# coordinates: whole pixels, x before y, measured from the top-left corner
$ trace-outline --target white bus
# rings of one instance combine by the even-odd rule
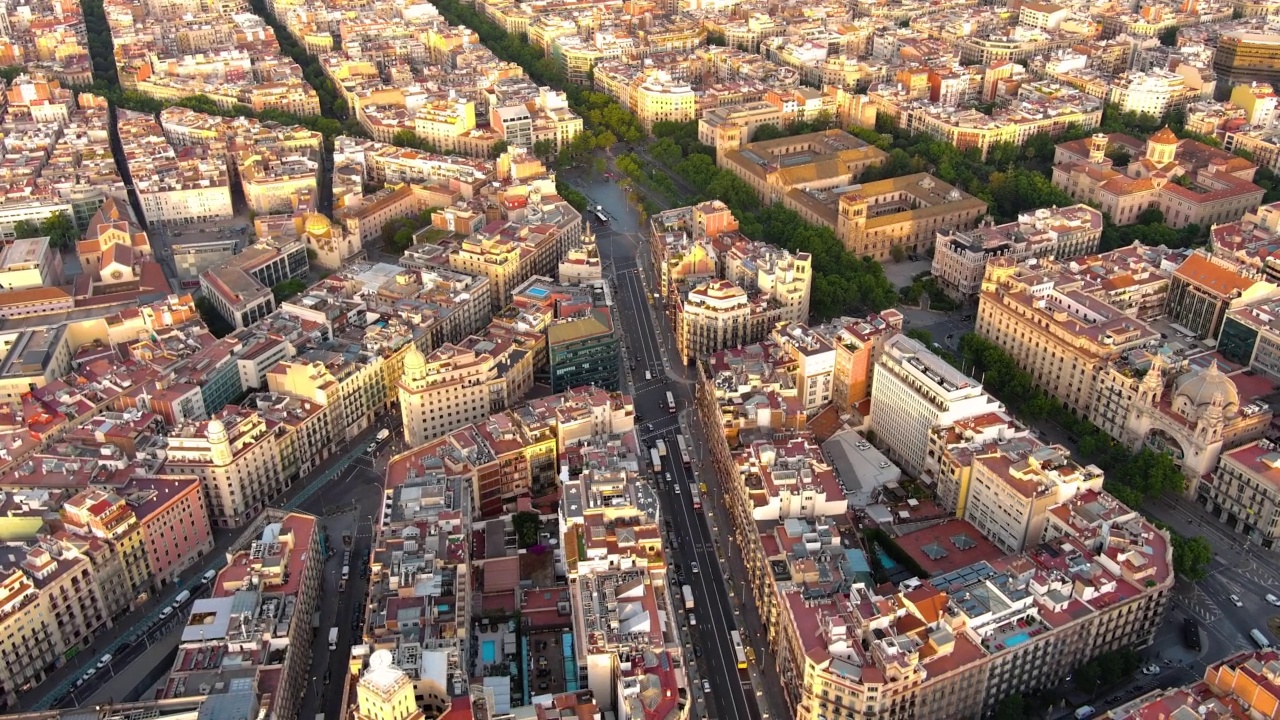
[[[666,400],[670,413],[675,413],[677,410],[675,401],[672,392],[666,392]]]
[[[746,670],[748,666],[746,657],[740,633],[736,630],[731,632],[731,636],[737,662],[737,666],[739,670]]]
[[[678,445],[682,463],[684,466],[689,467],[691,463],[688,446],[685,439],[682,434],[678,434],[676,438]]]

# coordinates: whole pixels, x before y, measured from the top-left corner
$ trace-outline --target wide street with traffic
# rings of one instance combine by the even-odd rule
[[[610,223],[594,227],[606,275],[615,290],[615,299],[625,343],[623,367],[630,380],[643,452],[662,439],[671,450],[663,460],[664,476],[659,486],[667,543],[675,562],[671,596],[681,598],[681,585],[689,584],[694,598],[693,609],[686,612],[677,601],[677,616],[683,620],[685,656],[696,670],[690,674],[691,694],[702,703],[707,717],[756,719],[772,716],[747,671],[739,671],[730,633],[740,627],[721,563],[727,538],[709,502],[702,510],[694,510],[690,488],[707,482],[709,499],[720,493],[711,474],[698,471],[705,460],[694,413],[694,370],[683,366],[674,353],[674,336],[665,314],[655,302],[647,231],[640,227],[638,212],[632,207],[623,188],[596,175],[588,179],[573,176],[569,180],[597,206],[601,206]],[[692,467],[685,467],[674,450],[678,433],[692,444]],[[667,405],[666,393],[671,392],[677,405],[674,414]],[[742,586],[744,576],[729,577],[730,585]]]

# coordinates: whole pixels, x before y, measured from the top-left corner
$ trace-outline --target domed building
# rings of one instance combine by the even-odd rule
[[[1241,405],[1239,388],[1234,380],[1223,372],[1216,360],[1206,367],[1188,369],[1169,381],[1162,356],[1154,355],[1150,368],[1139,384],[1136,397],[1125,418],[1124,435],[1125,444],[1135,450],[1145,447],[1169,454],[1182,469],[1187,478],[1187,494],[1200,497],[1199,480],[1215,468],[1222,451],[1248,442],[1261,436],[1270,419],[1270,413],[1260,404]]]
[[[312,263],[328,269],[340,269],[343,264],[363,251],[356,237],[345,232],[340,225],[335,225],[323,214],[313,212],[300,216],[300,231],[309,248],[313,250],[316,256]]]

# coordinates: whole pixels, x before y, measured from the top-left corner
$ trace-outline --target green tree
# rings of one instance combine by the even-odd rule
[[[492,145],[489,152],[490,157],[495,159],[501,156],[509,147],[509,143],[504,140],[499,140]]]
[[[1207,573],[1207,567],[1214,557],[1212,547],[1204,537],[1200,536],[1186,537],[1174,533],[1173,538],[1173,558],[1174,568],[1177,574],[1185,579],[1195,582],[1203,579]]]
[[[1162,46],[1175,47],[1177,44],[1177,37],[1179,28],[1175,26],[1166,29],[1159,34],[1159,41]]]
[[[56,249],[67,247],[79,240],[79,232],[71,218],[64,212],[59,211],[42,220],[39,227],[39,234],[50,237],[50,246]]]
[[[416,148],[421,148],[421,140],[418,135],[411,130],[405,129],[396,132],[392,137],[391,144],[401,147]]]
[[[544,139],[535,142],[533,146],[533,154],[537,157],[545,159],[549,158],[556,153],[556,144],[554,140]]]
[[[537,513],[528,511],[516,512],[512,517],[512,522],[517,538],[517,545],[519,549],[525,549],[538,544],[539,534],[541,527],[540,517]]]
[[[14,231],[17,238],[22,239],[42,236],[39,224],[28,220],[21,220],[14,224]]]
[[[914,328],[905,332],[905,335],[920,342],[926,346],[930,346],[934,341],[932,334],[927,330],[920,328]]]
[[[1029,716],[1027,704],[1022,696],[1016,693],[1006,697],[1001,700],[996,709],[994,715],[995,720],[1024,720]]]
[[[306,288],[306,284],[304,280],[299,278],[295,278],[279,283],[272,288],[274,298],[277,303],[281,303],[303,292]]]
[[[396,251],[402,252],[412,246],[415,233],[411,228],[405,227],[397,231],[392,237],[390,244]]]
[[[759,142],[781,138],[787,135],[781,128],[772,123],[764,123],[756,128],[752,134],[751,139],[752,142]]]
[[[905,249],[901,244],[896,244],[891,247],[890,251],[891,257],[894,262],[901,262],[905,260],[907,254]]]

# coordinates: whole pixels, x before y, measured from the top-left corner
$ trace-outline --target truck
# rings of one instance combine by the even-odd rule
[[[686,584],[682,588],[684,603],[686,611],[692,610],[695,605],[691,586]]]
[[[658,439],[656,442],[656,446],[660,457],[667,457],[667,446],[664,439]]]
[[[380,429],[376,435],[376,440],[380,443],[388,439],[390,435],[390,430],[385,428]]]
[[[338,627],[335,626],[330,628],[329,633],[329,642],[328,646],[330,651],[334,651],[337,649],[338,631]]]
[[[1271,648],[1271,643],[1267,637],[1259,630],[1255,628],[1250,631],[1250,636],[1259,649],[1265,650]]]
[[[651,448],[650,451],[653,469],[654,474],[660,474],[662,470],[661,459],[658,450],[655,448]]]

